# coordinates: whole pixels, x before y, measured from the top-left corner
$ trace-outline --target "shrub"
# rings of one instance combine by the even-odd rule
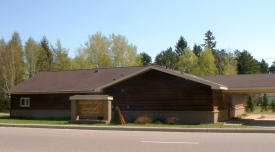
[[[8,111],[10,108],[10,102],[8,98],[0,98],[0,111]]]
[[[180,120],[179,118],[175,117],[171,117],[167,118],[167,123],[170,124],[178,124]]]
[[[121,124],[125,124],[126,123],[124,118],[121,112],[119,107],[117,106],[116,105],[115,109],[112,121],[114,122],[112,123]]]
[[[255,110],[255,104],[253,100],[252,99],[251,95],[249,95],[248,98],[246,106],[246,110],[252,112]]]
[[[158,124],[162,124],[165,123],[165,118],[164,118],[160,115],[159,115],[154,119],[154,123]]]
[[[138,117],[135,121],[135,123],[140,124],[144,124],[153,122],[152,121],[152,119],[147,116],[142,116]]]
[[[263,99],[263,101],[261,107],[262,111],[267,111],[268,104],[268,100],[266,94],[264,94]]]
[[[270,106],[272,110],[272,112],[275,112],[275,100],[273,99]]]

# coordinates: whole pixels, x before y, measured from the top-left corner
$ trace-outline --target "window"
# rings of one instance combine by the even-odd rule
[[[21,97],[20,100],[20,107],[30,107],[30,98],[28,97]]]

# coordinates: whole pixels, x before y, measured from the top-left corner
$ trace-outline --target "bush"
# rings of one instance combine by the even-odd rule
[[[170,124],[178,124],[180,120],[179,118],[175,117],[171,117],[167,118],[167,123]]]
[[[246,107],[246,111],[248,111],[253,112],[255,109],[255,104],[253,100],[252,99],[251,95],[249,95],[248,98]]]
[[[0,98],[0,111],[9,111],[10,107],[10,102],[8,98]]]
[[[144,124],[153,122],[152,121],[152,119],[147,116],[142,116],[138,117],[135,121],[135,123],[140,124]]]
[[[113,123],[120,124],[125,124],[126,123],[124,118],[121,112],[119,107],[117,105],[115,108],[113,119],[112,118]]]
[[[263,102],[261,106],[261,110],[263,111],[267,111],[268,105],[268,100],[266,94],[264,94],[263,98]]]
[[[270,106],[272,110],[272,112],[275,112],[275,100],[273,99]]]

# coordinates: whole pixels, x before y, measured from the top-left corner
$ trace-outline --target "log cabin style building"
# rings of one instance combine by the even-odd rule
[[[118,106],[127,122],[133,122],[137,117],[145,115],[154,119],[166,119],[169,117],[176,117],[180,118],[181,123],[215,123],[219,121],[225,121],[233,117],[240,115],[245,112],[245,108],[246,98],[248,93],[254,93],[275,92],[275,74],[236,75],[222,76],[209,76],[201,77],[152,65],[154,66],[141,66],[108,68],[101,68],[51,72],[41,72],[31,78],[20,83],[10,90],[11,104],[10,116],[15,117],[50,118],[71,118],[72,106],[69,98],[76,95],[95,95],[97,99],[102,96],[107,97],[112,97],[111,108]]]

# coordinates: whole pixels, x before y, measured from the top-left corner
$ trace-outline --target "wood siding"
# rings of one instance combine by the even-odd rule
[[[128,111],[193,111],[198,111],[213,110],[212,103],[212,91],[210,87],[199,83],[174,76],[158,71],[153,70],[130,79],[108,88],[104,90],[104,94],[110,95],[114,97],[112,104],[115,106],[119,106],[121,110]]]
[[[76,94],[21,94],[23,95],[18,94],[15,94],[11,95],[11,108],[14,109],[32,109],[36,110],[41,109],[70,109],[70,104],[69,97]],[[30,99],[30,107],[26,107],[24,108],[20,107],[20,97],[29,97]]]

